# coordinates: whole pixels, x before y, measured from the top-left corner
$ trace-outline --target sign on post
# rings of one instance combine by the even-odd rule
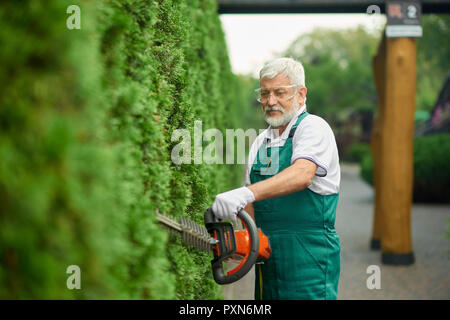
[[[422,37],[421,16],[421,3],[418,1],[386,1],[386,8],[387,21],[386,32],[386,37]]]

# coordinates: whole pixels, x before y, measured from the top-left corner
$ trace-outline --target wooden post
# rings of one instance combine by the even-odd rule
[[[385,66],[384,70],[385,76],[385,97],[381,124],[380,155],[377,174],[378,184],[379,201],[376,205],[380,207],[381,217],[381,238],[382,264],[407,265],[414,263],[414,255],[412,250],[411,229],[411,209],[413,185],[413,141],[416,86],[416,38],[386,38],[385,51]]]
[[[382,126],[383,128],[382,122],[384,118],[385,96],[386,84],[385,79],[386,57],[386,39],[384,33],[378,49],[378,51],[372,62],[373,72],[375,80],[375,85],[378,96],[378,108],[372,132],[371,141],[371,150],[373,162],[373,183],[375,191],[374,216],[373,220],[372,235],[370,243],[370,248],[373,250],[377,250],[381,248],[381,221],[382,215],[380,203],[380,194],[378,191],[381,189],[379,176],[380,174],[381,136],[383,133]]]

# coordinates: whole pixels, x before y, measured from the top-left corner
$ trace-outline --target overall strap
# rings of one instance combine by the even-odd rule
[[[309,113],[306,111],[304,111],[298,118],[296,122],[290,130],[288,137],[289,138],[293,138],[294,135],[297,128],[299,124]]]

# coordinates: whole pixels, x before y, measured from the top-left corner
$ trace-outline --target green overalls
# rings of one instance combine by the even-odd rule
[[[255,299],[336,299],[340,269],[340,249],[339,238],[334,227],[337,203],[339,194],[321,195],[307,189],[280,197],[260,201],[253,203],[256,223],[269,238],[272,251],[270,258],[262,264],[255,265]],[[284,146],[267,148],[264,142],[258,152],[250,173],[250,180],[252,184],[270,177],[290,166],[292,151],[292,139],[298,124],[309,114],[305,112],[300,115],[290,131]]]

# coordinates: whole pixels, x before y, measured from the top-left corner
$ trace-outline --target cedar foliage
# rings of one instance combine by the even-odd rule
[[[0,87],[0,299],[221,299],[220,287],[212,280],[209,255],[183,245],[155,224],[155,209],[173,216],[185,215],[202,224],[204,209],[211,205],[215,194],[242,185],[242,166],[214,164],[173,164],[170,151],[179,142],[170,140],[175,129],[188,129],[193,138],[194,120],[202,120],[203,129],[216,128],[225,134],[225,128],[242,128],[243,115],[251,111],[236,77],[231,70],[215,1],[148,0],[80,1],[51,0],[43,2],[31,1],[2,3],[0,7],[0,39],[2,43]],[[81,30],[66,29],[67,7],[74,4],[81,8]],[[78,265],[81,270],[81,290],[69,290],[66,286],[68,265]]]

